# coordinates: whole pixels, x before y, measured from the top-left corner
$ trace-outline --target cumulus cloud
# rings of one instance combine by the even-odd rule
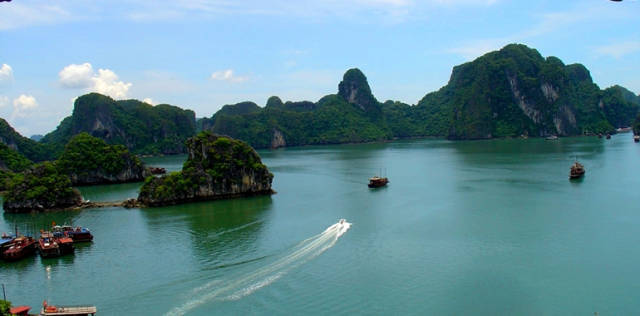
[[[144,97],[143,102],[151,105],[155,105],[155,104],[151,98],[145,98]]]
[[[235,75],[233,70],[231,69],[226,69],[228,70],[224,70],[213,72],[211,75],[211,79],[220,81],[237,82],[243,82],[248,80],[248,78],[244,76],[239,76]]]
[[[18,98],[13,99],[13,105],[14,109],[11,118],[12,120],[17,117],[25,117],[29,111],[34,109],[38,107],[37,101],[34,96],[22,94]]]
[[[2,64],[0,68],[0,84],[6,83],[7,82],[11,82],[13,79],[13,72],[12,67],[6,64]]]
[[[62,86],[70,88],[87,88],[91,86],[94,73],[91,63],[84,63],[82,64],[71,64],[63,68],[59,73],[59,80]]]
[[[72,64],[65,67],[59,72],[59,82],[63,87],[72,88],[81,88],[91,92],[96,92],[110,96],[114,98],[125,98],[129,89],[133,83],[127,83],[118,80],[118,76],[112,70],[106,69],[98,69],[97,74],[90,63],[84,63],[82,64]]]

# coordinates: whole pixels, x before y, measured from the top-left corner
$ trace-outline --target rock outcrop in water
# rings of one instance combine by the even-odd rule
[[[157,178],[153,177],[148,177],[140,191],[138,200],[142,205],[155,206],[183,203],[194,201],[229,198],[273,193],[271,186],[273,176],[262,162],[255,150],[245,143],[225,136],[216,135],[209,132],[202,132],[186,141],[186,145],[188,153],[188,158],[181,171]]]
[[[4,197],[3,207],[6,212],[13,213],[17,213],[74,207],[82,204],[82,199],[78,190],[72,188],[70,178],[66,175],[60,173],[58,169],[53,163],[46,162],[39,164],[20,174],[16,174],[10,184],[7,192]]]
[[[101,139],[90,135],[87,133],[80,133],[72,138],[70,142],[66,145],[64,151],[57,162],[58,169],[69,176],[73,185],[87,185],[132,182],[143,181],[146,176],[150,175],[139,158],[131,154],[127,148],[122,145],[110,145]]]

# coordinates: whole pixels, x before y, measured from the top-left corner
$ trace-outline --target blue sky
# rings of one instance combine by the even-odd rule
[[[604,0],[564,1],[451,0],[368,0],[276,1],[186,0],[164,1],[140,0],[72,0],[58,1],[14,0],[0,3],[0,115],[26,136],[47,133],[72,111],[74,98],[90,91],[105,93],[117,99],[135,98],[155,104],[168,103],[195,110],[197,117],[210,116],[223,105],[248,100],[263,106],[270,95],[278,95],[284,100],[316,100],[327,94],[335,93],[343,72],[357,66],[367,75],[374,94],[381,101],[392,99],[414,104],[427,93],[438,89],[447,83],[452,68],[514,41],[538,49],[543,56],[557,56],[567,63],[582,63],[590,69],[594,80],[602,89],[617,83],[640,93],[640,1],[615,2]]]

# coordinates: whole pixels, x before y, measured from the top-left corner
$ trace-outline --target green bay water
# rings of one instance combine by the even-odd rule
[[[0,263],[0,282],[5,284],[8,298],[16,305],[29,304],[37,310],[45,298],[52,304],[96,304],[101,315],[360,314],[584,314],[634,314],[639,311],[640,213],[638,187],[640,183],[640,145],[632,142],[630,134],[618,134],[611,139],[583,138],[472,141],[414,140],[387,143],[293,148],[259,152],[274,176],[275,195],[147,209],[106,208],[31,214],[2,214],[0,231],[18,230],[34,234],[54,222],[90,227],[95,237],[94,243],[77,245],[76,255],[44,260],[37,256],[15,263]],[[80,187],[84,197],[93,201],[110,201],[136,197],[140,184]],[[179,171],[185,156],[147,158],[147,163]],[[587,167],[586,178],[573,182],[568,180],[569,167],[576,157]],[[387,188],[367,189],[367,178],[381,171],[390,177]],[[342,235],[329,228],[343,218],[353,225]]]

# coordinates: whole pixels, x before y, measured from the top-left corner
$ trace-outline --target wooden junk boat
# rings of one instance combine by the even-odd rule
[[[368,187],[371,188],[376,188],[384,186],[386,186],[389,182],[388,178],[384,177],[381,177],[375,176],[371,178],[370,177]]]
[[[43,231],[40,238],[38,242],[38,249],[41,257],[44,258],[57,257],[65,254],[69,254],[74,252],[73,240],[68,237],[57,237],[52,233],[47,231]]]
[[[11,247],[16,237],[16,235],[3,233],[0,239],[0,254],[1,254],[10,247]]]
[[[571,167],[570,172],[569,178],[572,179],[577,179],[583,177],[586,171],[585,170],[583,165],[576,161]]]
[[[3,259],[10,261],[20,260],[34,253],[36,249],[36,241],[32,237],[20,236],[14,239],[10,247],[2,253]]]
[[[88,228],[81,227],[79,226],[74,228],[74,227],[66,225],[62,226],[54,225],[52,229],[54,236],[60,238],[67,237],[71,238],[75,242],[89,242],[93,240],[93,236]]]

